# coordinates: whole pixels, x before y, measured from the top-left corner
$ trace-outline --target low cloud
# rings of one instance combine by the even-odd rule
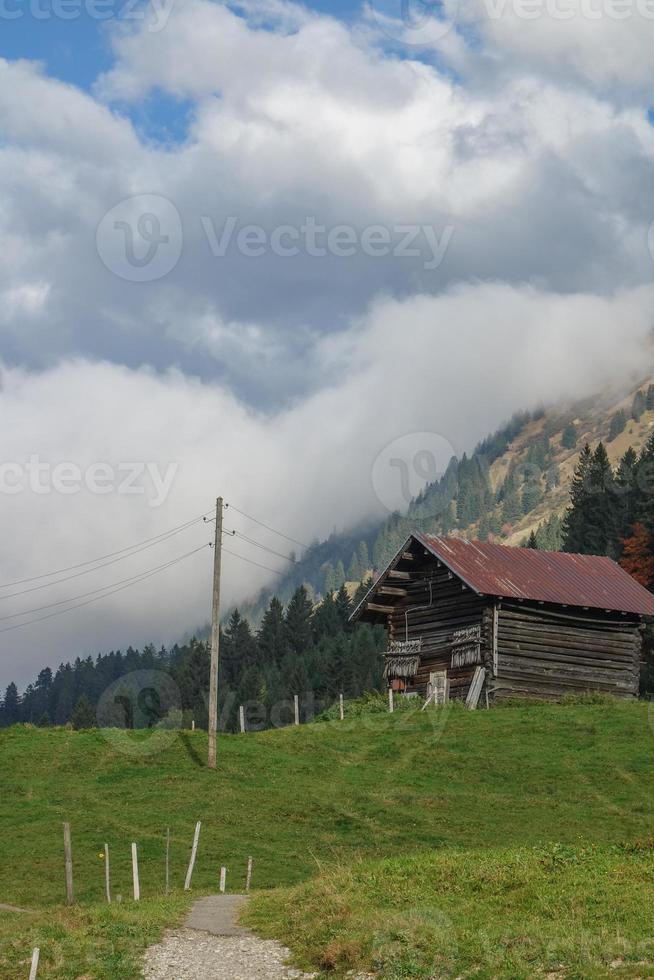
[[[420,296],[404,301],[379,298],[349,331],[322,340],[319,351],[328,380],[319,390],[274,414],[254,411],[217,383],[203,383],[173,370],[163,374],[83,360],[68,361],[38,374],[5,367],[2,373],[3,463],[25,467],[35,456],[50,469],[43,471],[41,492],[24,483],[20,493],[2,494],[0,583],[15,581],[112,552],[148,539],[212,509],[216,495],[303,542],[353,525],[370,515],[388,513],[373,491],[371,475],[376,456],[394,439],[415,432],[437,433],[460,454],[514,410],[569,395],[582,396],[648,368],[654,287],[640,288],[605,299],[587,295],[557,295],[533,289],[489,284],[457,287],[440,297]],[[208,547],[179,565],[103,601],[3,635],[0,685],[15,677],[24,685],[43,664],[119,646],[172,641],[209,617],[211,554]],[[213,526],[200,523],[141,554],[56,587],[0,601],[0,616],[35,608],[123,580],[210,542]],[[224,604],[240,601],[276,579],[273,573],[225,555]],[[225,524],[284,554],[291,546],[228,510]],[[62,492],[48,477],[62,463],[105,480]],[[284,569],[286,562],[236,539],[226,547],[268,567]],[[144,464],[128,492],[117,484],[127,465]],[[0,629],[21,621],[0,619]],[[21,589],[0,590],[3,596]]]

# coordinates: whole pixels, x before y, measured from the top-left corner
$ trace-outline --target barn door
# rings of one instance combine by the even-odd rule
[[[440,671],[430,673],[428,692],[428,696],[433,697],[433,700],[436,705],[443,705],[448,703],[449,699],[449,679],[447,675],[447,671]]]

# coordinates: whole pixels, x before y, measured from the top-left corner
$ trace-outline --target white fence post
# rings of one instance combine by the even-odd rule
[[[249,892],[251,884],[253,863],[253,858],[250,856],[248,859],[247,873],[246,880],[246,884],[245,888],[246,892]]]
[[[294,699],[294,714],[295,718],[294,722],[296,726],[300,724],[299,705],[299,696],[295,694]]]
[[[220,878],[220,892],[224,894],[226,887],[226,871],[227,871],[226,867],[221,867]]]
[[[342,692],[339,696],[339,708],[340,720],[343,721],[344,719],[344,698]]]
[[[240,729],[241,733],[245,733],[245,716],[244,707],[242,704],[239,709]]]
[[[137,844],[132,841],[132,860],[133,882],[134,901],[140,901],[140,883],[139,878],[138,857]]]
[[[388,701],[389,711],[391,714],[394,710],[394,699],[393,690],[390,686],[388,689]]]
[[[104,844],[105,866],[105,887],[107,903],[111,903],[110,874],[109,855],[109,847],[107,843]]]
[[[40,956],[40,949],[41,948],[37,947],[33,950],[30,973],[29,976],[29,980],[36,980]]]
[[[201,826],[201,822],[199,820],[196,824],[191,856],[185,881],[184,890],[189,890],[191,886],[192,875],[196,858],[199,839]]]

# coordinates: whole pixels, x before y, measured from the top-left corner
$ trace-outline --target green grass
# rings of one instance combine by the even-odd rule
[[[539,976],[577,978],[654,977],[654,856],[651,851],[625,854],[605,846],[575,847],[558,846],[549,848],[415,854],[374,862],[355,862],[351,868],[328,871],[306,884],[258,896],[247,912],[246,921],[264,935],[280,937],[293,948],[301,965],[343,973],[353,969],[374,969],[385,980],[474,976],[478,980],[526,980]]]
[[[242,889],[248,855],[255,857],[254,885],[260,889],[300,884],[329,867],[410,854],[419,860],[449,857],[451,851],[495,852],[557,841],[574,845],[580,838],[603,845],[654,837],[654,740],[647,704],[529,706],[474,713],[459,710],[364,715],[345,723],[333,722],[247,735],[219,737],[219,771],[213,774],[200,764],[206,756],[206,737],[202,732],[177,736],[156,755],[127,755],[103,733],[17,728],[0,732],[0,901],[39,911],[33,919],[13,916],[0,919],[0,977],[23,977],[31,944],[41,944],[45,963],[40,978],[137,978],[136,957],[163,925],[179,917],[186,898],[180,894],[196,819],[204,822],[193,886],[195,895],[216,891],[221,864],[228,867],[228,889]],[[72,828],[77,907],[69,912],[60,908],[65,896],[61,823],[68,819]],[[103,907],[104,869],[100,854],[105,840],[110,845],[113,891],[123,895],[122,906]],[[137,909],[131,899],[130,842],[139,842],[143,902]],[[165,827],[171,829],[174,895],[163,901]],[[148,734],[128,737],[128,748],[148,749]]]

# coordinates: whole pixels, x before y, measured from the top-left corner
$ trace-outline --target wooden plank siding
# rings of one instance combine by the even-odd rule
[[[640,658],[642,638],[638,619],[600,612],[503,601],[500,607],[498,621],[498,670],[490,685],[491,696],[497,700],[515,695],[551,699],[584,691],[594,690],[629,698],[638,696]]]
[[[408,690],[426,694],[430,673],[446,669],[450,680],[450,697],[465,698],[474,673],[475,665],[458,668],[451,668],[452,634],[457,630],[479,626],[482,632],[482,654],[485,663],[490,652],[492,626],[485,613],[488,601],[466,587],[444,567],[437,568],[433,559],[426,568],[412,570],[412,581],[405,583],[406,595],[396,602],[388,619],[389,641],[421,639],[420,667]],[[433,604],[427,609],[430,600],[430,587],[425,575],[431,582]]]

